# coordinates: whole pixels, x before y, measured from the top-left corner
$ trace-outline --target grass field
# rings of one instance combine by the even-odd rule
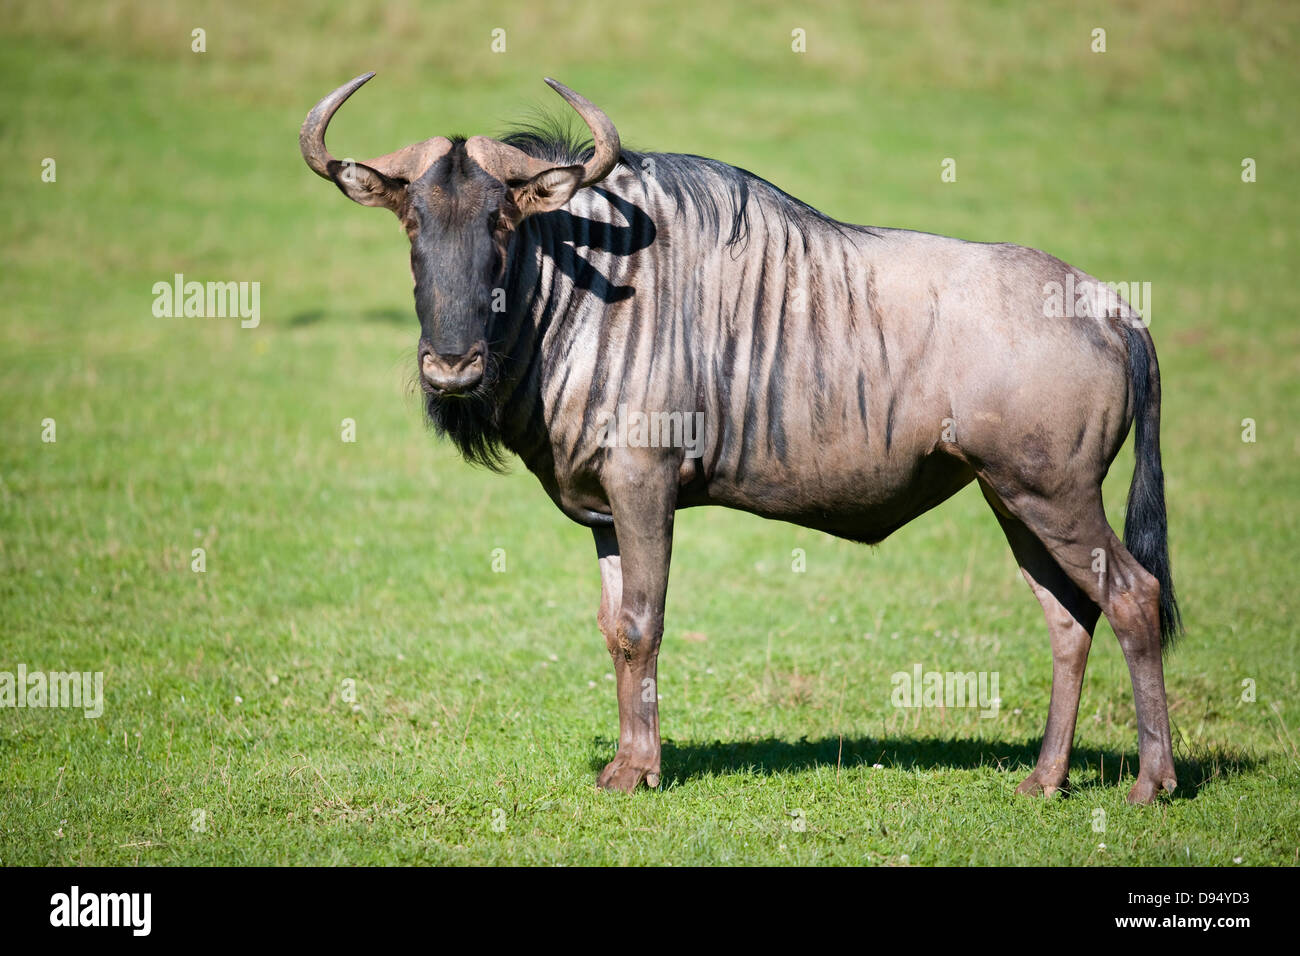
[[[105,712],[0,708],[0,864],[1287,864],[1300,859],[1298,644],[1300,333],[1295,317],[1300,155],[1300,7],[1286,3],[1123,3],[1098,13],[1067,4],[708,4],[472,5],[301,3],[16,3],[0,2],[0,144],[7,161],[0,202],[0,671],[103,671]],[[605,108],[630,146],[706,154],[749,168],[840,219],[1038,246],[1104,279],[1151,282],[1150,317],[1164,375],[1164,443],[1174,563],[1188,631],[1166,663],[1180,790],[1148,809],[1124,803],[1136,762],[1136,725],[1126,666],[1106,623],[1099,626],[1085,685],[1069,797],[1043,802],[1013,796],[1036,756],[1051,686],[1047,630],[991,515],[973,487],[874,549],[716,508],[679,515],[660,677],[665,745],[663,789],[624,796],[593,789],[618,735],[611,665],[594,622],[599,588],[590,534],[563,518],[521,466],[503,479],[465,465],[426,431],[411,387],[417,333],[403,232],[386,212],[357,208],[308,171],[297,152],[297,125],[320,95],[369,68],[381,74],[341,112],[329,138],[336,155],[375,155],[436,133],[491,133],[557,101],[540,80],[555,75]],[[173,277],[261,282],[261,321],[154,317],[151,287]],[[996,669],[1002,708],[994,720],[969,709],[893,708],[891,674]],[[1127,449],[1107,480],[1107,508],[1119,528],[1132,464]],[[957,182],[940,181],[943,159],[956,159]],[[806,54],[791,51],[793,29],[806,30]],[[493,29],[505,29],[506,52],[491,52]]]

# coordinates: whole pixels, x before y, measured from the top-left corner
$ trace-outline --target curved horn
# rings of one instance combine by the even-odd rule
[[[335,112],[355,91],[375,76],[375,72],[368,72],[343,85],[318,102],[305,119],[300,131],[300,149],[307,164],[320,176],[327,179],[334,179],[334,173],[343,163],[333,157],[325,146],[324,135]],[[452,147],[451,141],[443,137],[435,137],[363,163],[390,178],[414,181]]]
[[[621,146],[617,130],[605,114],[582,96],[555,80],[547,78],[545,82],[558,92],[578,113],[592,132],[594,147],[594,154],[584,165],[582,186],[589,186],[599,181],[609,174],[617,163]],[[515,147],[484,136],[473,136],[466,143],[467,152],[482,167],[504,182],[528,180],[556,166],[553,162],[531,156]]]
[[[324,134],[336,110],[358,89],[375,76],[375,72],[368,72],[341,86],[318,102],[305,119],[300,131],[300,147],[303,157],[311,169],[323,178],[333,179],[330,169],[331,164],[337,162],[325,146]]]
[[[579,114],[591,131],[594,145],[594,155],[584,164],[583,186],[589,186],[599,181],[609,174],[617,163],[621,148],[619,135],[614,125],[603,112],[587,99],[554,79],[546,78],[545,82],[565,99],[574,110]]]

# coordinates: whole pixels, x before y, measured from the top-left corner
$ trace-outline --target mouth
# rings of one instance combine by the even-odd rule
[[[486,379],[482,376],[466,383],[439,383],[431,381],[425,375],[417,375],[420,388],[429,404],[446,402],[459,403],[487,397]]]
[[[424,381],[423,386],[426,395],[439,400],[443,399],[457,401],[466,401],[473,395],[478,383],[465,387],[443,387]]]

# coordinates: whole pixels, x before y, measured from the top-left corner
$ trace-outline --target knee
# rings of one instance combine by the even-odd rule
[[[651,610],[643,608],[623,608],[618,615],[612,634],[605,635],[611,652],[620,654],[628,661],[656,655],[662,633],[662,619]]]
[[[1125,649],[1143,650],[1152,644],[1159,649],[1159,584],[1152,574],[1139,567],[1112,596],[1107,615],[1116,634]]]

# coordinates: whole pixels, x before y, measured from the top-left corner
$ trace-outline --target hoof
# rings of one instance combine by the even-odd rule
[[[1157,783],[1154,779],[1140,775],[1127,796],[1128,803],[1135,805],[1147,805],[1152,804],[1162,791],[1172,795],[1176,789],[1177,783],[1176,778],[1170,773]]]
[[[651,766],[648,761],[639,760],[631,755],[625,757],[621,753],[602,770],[597,779],[597,787],[601,789],[631,793],[642,783],[653,789],[659,787],[660,775],[658,765]]]
[[[1067,794],[1069,789],[1068,778],[1057,781],[1052,781],[1041,778],[1035,773],[1031,773],[1017,788],[1016,793],[1022,795],[1050,799],[1060,794]]]

